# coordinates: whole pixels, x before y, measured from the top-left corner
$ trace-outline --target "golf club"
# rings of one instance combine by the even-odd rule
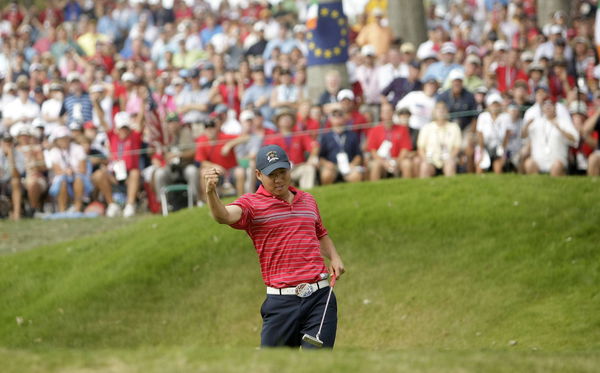
[[[316,335],[317,336],[313,336],[306,334],[301,339],[306,342],[319,348],[323,348],[323,341],[319,339],[322,328],[327,310],[330,299],[332,294],[336,279],[336,275],[335,274],[331,276],[330,285],[330,290],[327,298],[325,307],[318,331]]]

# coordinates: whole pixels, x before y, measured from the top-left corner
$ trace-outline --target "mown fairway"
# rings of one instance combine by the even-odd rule
[[[314,190],[324,221],[349,270],[336,287],[340,311],[338,339],[334,352],[258,351],[260,324],[259,308],[265,296],[252,243],[245,233],[212,223],[205,208],[177,213],[167,218],[147,217],[107,232],[105,219],[72,224],[87,236],[77,240],[61,241],[41,220],[35,228],[55,243],[21,252],[0,255],[0,359],[3,372],[121,372],[220,371],[272,372],[329,370],[333,372],[395,371],[421,372],[597,372],[600,366],[600,180],[577,178],[518,177],[509,175],[425,180],[394,180],[356,185],[338,185]],[[0,231],[10,237],[28,237],[18,226],[1,222]],[[88,234],[101,226],[102,234]]]

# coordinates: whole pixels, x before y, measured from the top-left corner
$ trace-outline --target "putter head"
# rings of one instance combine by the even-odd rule
[[[304,334],[304,336],[302,338],[303,341],[308,343],[316,347],[321,348],[323,347],[323,341],[321,341],[318,337],[314,337],[307,334]]]

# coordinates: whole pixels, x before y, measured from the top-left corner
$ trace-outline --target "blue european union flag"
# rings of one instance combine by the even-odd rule
[[[318,16],[316,28],[307,31],[308,55],[308,65],[319,65],[337,63],[345,63],[348,59],[348,22],[343,10],[342,0],[336,2],[319,4],[318,11]]]

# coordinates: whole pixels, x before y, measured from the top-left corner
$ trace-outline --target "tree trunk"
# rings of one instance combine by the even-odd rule
[[[389,22],[395,37],[400,38],[405,42],[411,42],[418,48],[419,44],[427,40],[427,34],[425,12],[423,0],[388,0],[388,6]]]
[[[539,27],[542,27],[546,24],[552,22],[552,18],[555,11],[561,10],[565,12],[569,16],[569,11],[571,0],[537,0],[536,3],[537,8],[538,24]]]

